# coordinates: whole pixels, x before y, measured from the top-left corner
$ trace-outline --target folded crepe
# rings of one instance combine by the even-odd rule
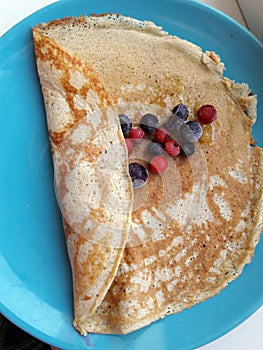
[[[178,312],[215,295],[242,272],[244,265],[250,262],[262,230],[263,194],[263,153],[261,148],[252,146],[251,128],[256,119],[256,96],[252,95],[247,85],[236,83],[222,76],[224,67],[216,53],[203,51],[198,46],[167,33],[153,23],[113,14],[76,18],[70,17],[37,26],[33,29],[37,65],[44,98],[55,172],[57,194],[62,213],[69,256],[72,268],[74,287],[74,326],[82,335],[88,332],[107,333],[129,333],[167,315]],[[162,123],[166,121],[172,110],[180,101],[190,109],[190,119],[194,119],[196,110],[203,104],[212,104],[218,112],[217,120],[203,131],[206,135],[197,147],[197,152],[189,158],[178,157],[170,160],[168,171],[161,176],[150,173],[145,188],[133,190],[128,170],[129,159],[118,120],[118,114],[127,114],[135,124],[144,113],[154,113]],[[143,144],[130,158],[148,160]]]
[[[36,28],[34,32],[38,66],[45,103],[47,119],[54,165],[57,195],[62,212],[68,250],[73,272],[76,319],[80,322],[95,311],[107,292],[117,271],[123,252],[130,224],[132,203],[132,185],[128,173],[128,163],[127,152],[121,129],[118,122],[118,114],[113,114],[112,119],[100,112],[89,118],[91,112],[102,108],[110,103],[107,93],[99,82],[95,72],[86,63],[81,61],[75,54],[69,53],[58,47],[54,41],[42,36]],[[114,172],[113,176],[106,171],[111,169],[103,167],[103,163],[111,162]],[[112,200],[116,201],[115,214],[111,209]],[[104,126],[100,133],[96,132],[100,126]],[[77,127],[80,119],[82,123]]]

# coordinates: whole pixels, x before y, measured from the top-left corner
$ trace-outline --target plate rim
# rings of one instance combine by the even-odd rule
[[[39,14],[43,15],[52,11],[52,8],[59,8],[66,3],[75,2],[71,0],[64,0],[62,1],[58,1],[48,5],[34,12],[20,21],[11,28],[4,33],[0,38],[0,52],[1,52],[6,40],[7,42],[10,38],[8,37],[15,35],[19,29],[24,27],[27,23],[36,20]],[[183,3],[194,4],[199,8],[203,8],[205,11],[209,11],[215,15],[222,17],[233,25],[238,27],[242,32],[246,34],[249,39],[253,41],[255,45],[259,45],[260,49],[263,50],[263,46],[261,42],[250,32],[235,20],[223,13],[218,10],[213,8],[206,4],[199,2],[195,0],[188,0]],[[19,318],[9,310],[0,302],[0,309],[3,314],[15,324],[30,334],[47,343],[49,343],[50,337],[46,336],[41,333],[35,328],[25,322]],[[232,325],[222,333],[214,338],[208,337],[209,342],[220,337],[236,327],[238,325],[241,323],[257,310],[260,306],[253,305],[248,313],[245,317],[241,317],[236,323],[236,325]],[[199,343],[199,346],[207,344],[207,339],[203,343]],[[56,346],[61,346],[62,344],[58,341]],[[80,2],[79,0],[75,0],[76,4]],[[181,0],[177,0],[176,2],[182,2]],[[259,247],[257,245],[256,249]],[[54,340],[52,337],[52,341]],[[88,10],[88,3],[87,8]],[[64,348],[64,342],[63,345]]]

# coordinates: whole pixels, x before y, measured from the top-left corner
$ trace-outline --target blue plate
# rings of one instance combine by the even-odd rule
[[[259,95],[258,113],[259,117],[253,132],[259,144],[263,147],[263,48],[259,41],[239,25],[226,16],[198,2],[182,0],[107,0],[73,1],[61,1],[45,8],[24,20],[9,31],[0,40],[0,86],[1,126],[0,149],[1,158],[0,239],[0,311],[13,322],[39,339],[64,349],[84,350],[90,347],[99,349],[189,349],[202,345],[224,334],[243,321],[263,304],[263,241],[258,245],[252,263],[245,267],[243,274],[218,295],[179,314],[170,316],[138,331],[126,336],[106,335],[89,335],[83,338],[71,327],[72,315],[72,291],[71,274],[66,251],[60,214],[54,192],[52,163],[50,154],[43,102],[36,71],[31,29],[37,23],[65,16],[107,12],[112,11],[139,18],[151,20],[162,26],[171,33],[199,44],[205,49],[213,50],[220,54],[227,67],[226,75],[234,80],[248,82],[254,93]]]

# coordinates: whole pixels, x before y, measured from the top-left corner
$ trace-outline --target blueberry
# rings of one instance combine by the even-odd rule
[[[140,126],[143,130],[147,132],[152,133],[158,128],[158,120],[156,116],[152,114],[148,113],[142,116],[140,123]]]
[[[202,129],[201,125],[197,122],[193,121],[189,121],[181,126],[180,131],[182,137],[185,142],[195,142],[199,140],[202,134]]]
[[[154,156],[159,155],[161,155],[163,152],[164,151],[162,145],[158,142],[150,142],[148,146],[149,153]]]
[[[184,122],[183,121],[183,120],[176,115],[174,114],[172,114],[167,122],[166,121],[163,125],[168,131],[173,132],[178,131]]]
[[[147,170],[142,164],[138,163],[132,163],[130,164],[129,165],[129,170],[130,176],[132,180],[133,186],[133,188],[138,188],[142,187],[146,183],[148,176],[148,172]]]
[[[123,114],[119,114],[119,119],[121,126],[122,131],[125,137],[127,137],[129,134],[129,132],[132,127],[132,123],[127,115]]]
[[[181,103],[179,104],[173,108],[172,112],[178,117],[184,121],[186,121],[189,115],[189,113],[188,108],[183,104]]]
[[[196,151],[194,143],[188,142],[185,143],[179,146],[181,146],[181,154],[187,157],[193,155],[195,152]]]

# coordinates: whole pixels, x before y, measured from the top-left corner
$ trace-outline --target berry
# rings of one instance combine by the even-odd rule
[[[140,127],[146,132],[153,133],[158,127],[158,120],[156,116],[152,114],[148,113],[142,116],[140,123]]]
[[[216,120],[217,116],[217,112],[214,106],[207,104],[208,105],[204,105],[198,109],[197,114],[198,117],[200,122],[204,124],[209,124]]]
[[[188,157],[189,156],[193,155],[195,152],[195,147],[194,143],[188,142],[187,142],[182,145],[181,146],[181,154]]]
[[[136,162],[134,163],[129,164],[129,170],[130,176],[132,180],[133,186],[133,188],[139,188],[143,186],[146,182],[148,178],[148,173],[147,169],[141,164]]]
[[[137,143],[141,141],[142,141],[142,138],[143,140],[145,134],[143,130],[139,127],[133,127],[135,128],[131,128],[131,129],[128,136],[132,139]]]
[[[189,115],[189,113],[188,108],[183,104],[181,103],[179,104],[173,108],[172,112],[178,117],[184,121],[186,121]]]
[[[159,174],[164,173],[167,169],[169,164],[167,159],[164,157],[160,155],[152,158],[150,162],[150,168],[153,173],[157,173]]]
[[[172,114],[167,122],[164,123],[163,126],[164,127],[169,131],[171,132],[178,131],[184,122],[183,120],[174,114]]]
[[[132,123],[127,115],[123,114],[120,114],[119,116],[119,120],[121,125],[122,131],[125,137],[127,137],[129,133],[132,126]]]
[[[184,141],[187,142],[195,142],[199,140],[202,135],[202,129],[201,125],[197,122],[193,121],[190,121],[186,123],[182,125],[182,126],[180,129],[181,136],[182,136]]]
[[[125,138],[126,145],[128,152],[128,154],[131,154],[133,150],[134,145],[133,147],[133,141],[131,139],[127,138]]]
[[[161,144],[157,142],[150,142],[148,146],[149,153],[154,156],[157,155],[161,155],[163,152],[163,148]]]
[[[166,142],[165,141],[164,148],[168,155],[171,155],[169,156],[174,157],[180,154],[181,150],[180,146],[173,140],[170,140]]]
[[[155,131],[154,137],[155,141],[159,142],[160,143],[164,143],[170,139],[170,136],[167,130],[163,127],[160,128]]]

